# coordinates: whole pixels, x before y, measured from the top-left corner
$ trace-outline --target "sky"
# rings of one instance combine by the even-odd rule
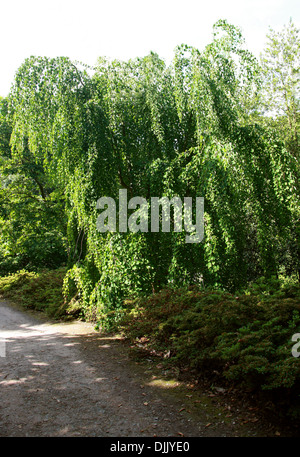
[[[0,8],[1,23],[0,28],[0,96],[7,96],[17,70],[28,56],[46,56],[50,57],[65,56],[92,66],[96,64],[98,57],[104,56],[108,58],[126,60],[147,55],[150,51],[157,52],[168,64],[173,57],[175,47],[183,43],[202,49],[211,41],[213,24],[220,19],[225,19],[232,24],[241,28],[248,49],[258,57],[265,45],[269,27],[279,32],[292,18],[295,25],[300,29],[300,4],[298,0],[136,0],[13,0],[1,1]]]

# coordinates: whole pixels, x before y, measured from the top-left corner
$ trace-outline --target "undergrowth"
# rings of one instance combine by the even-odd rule
[[[64,318],[73,317],[79,314],[80,310],[79,306],[71,301],[68,304],[64,299],[62,291],[64,277],[66,273],[66,268],[62,267],[54,270],[45,270],[38,272],[30,272],[23,270],[17,272],[0,278],[0,294],[1,296],[21,305],[25,308],[44,312],[47,316],[55,318]]]

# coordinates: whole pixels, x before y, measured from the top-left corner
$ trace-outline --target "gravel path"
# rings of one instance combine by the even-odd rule
[[[234,421],[224,423],[216,407],[209,411],[198,406],[198,411],[196,415],[187,410],[186,405],[167,387],[168,383],[162,384],[153,376],[146,372],[129,356],[128,349],[115,337],[102,336],[93,330],[92,326],[83,322],[67,323],[53,323],[43,320],[4,301],[0,302],[0,437],[142,437],[241,436],[241,431],[237,429]],[[258,432],[247,428],[246,435],[255,436]],[[193,396],[187,393],[183,397],[188,400]]]

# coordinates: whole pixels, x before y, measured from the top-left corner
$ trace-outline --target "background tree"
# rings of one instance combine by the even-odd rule
[[[281,199],[285,199],[289,218],[288,226],[290,230],[286,237],[281,250],[281,255],[288,271],[297,270],[300,279],[300,215],[299,208],[300,184],[299,180],[300,174],[300,146],[299,142],[300,128],[300,42],[299,31],[291,20],[281,31],[277,32],[271,29],[267,36],[268,40],[266,47],[261,56],[262,76],[263,83],[258,105],[258,109],[264,114],[263,122],[276,132],[276,136],[284,142],[285,150],[278,155],[277,178],[277,191]]]
[[[0,270],[2,274],[22,268],[33,269],[46,268],[55,268],[67,260],[65,228],[66,222],[64,215],[64,199],[56,186],[51,182],[46,174],[42,163],[36,160],[29,146],[29,135],[24,135],[22,144],[17,151],[11,148],[11,142],[14,122],[13,118],[14,112],[11,105],[11,100],[2,100],[0,115],[0,202],[1,214],[0,218],[1,232]]]

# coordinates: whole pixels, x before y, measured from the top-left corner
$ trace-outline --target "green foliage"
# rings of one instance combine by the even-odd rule
[[[9,104],[7,100],[2,100],[0,108],[0,179],[1,183],[0,192],[0,274],[4,274],[24,268],[34,270],[40,268],[54,268],[67,261],[65,232],[66,218],[64,212],[64,200],[59,189],[53,187],[42,165],[34,162],[34,157],[29,148],[27,139],[24,139],[24,146],[21,154],[17,155],[12,153],[11,147],[12,121],[9,110]]]
[[[79,300],[85,316],[101,321],[117,319],[125,299],[132,296],[143,296],[167,286],[178,287],[196,284],[232,291],[245,287],[247,283],[261,276],[295,275],[299,268],[299,196],[298,177],[299,164],[279,134],[253,112],[253,102],[262,85],[262,73],[258,62],[245,47],[241,30],[221,19],[214,25],[212,42],[202,50],[185,45],[178,46],[172,63],[168,67],[156,53],[125,62],[100,58],[92,76],[66,58],[29,57],[19,69],[8,102],[3,103],[1,118],[1,229],[0,269],[3,273],[19,268],[56,267],[67,261],[68,268],[64,288],[67,299]],[[153,196],[205,197],[205,239],[199,244],[186,244],[184,233],[99,233],[96,228],[97,211],[96,202],[102,196],[112,196],[118,204],[119,188],[128,190],[128,198],[139,196],[149,200]]]
[[[44,311],[51,316],[80,316],[95,322],[102,328],[121,328],[132,341],[144,339],[148,348],[162,355],[171,354],[171,360],[204,373],[219,372],[222,378],[255,389],[279,393],[284,400],[299,390],[299,361],[291,356],[291,337],[300,327],[300,293],[294,279],[300,279],[299,130],[299,41],[297,28],[291,22],[280,34],[270,30],[269,43],[259,63],[246,48],[239,28],[220,19],[213,28],[213,40],[202,50],[183,44],[176,48],[174,58],[169,67],[156,53],[124,62],[100,58],[91,77],[82,66],[64,58],[30,57],[19,67],[9,98],[0,100],[0,276],[0,293],[28,307]],[[112,197],[118,203],[120,189],[126,189],[129,197],[140,196],[150,202],[151,197],[204,197],[204,241],[187,245],[184,232],[98,232],[96,201],[103,196]]]
[[[282,247],[281,262],[285,264],[286,269],[290,272],[291,268],[297,272],[300,280],[300,228],[299,195],[300,189],[299,185],[300,157],[299,153],[300,149],[299,139],[300,131],[300,104],[299,100],[300,74],[300,48],[299,31],[291,20],[281,31],[277,32],[271,29],[267,36],[268,40],[267,45],[261,56],[262,78],[262,89],[259,95],[256,109],[265,116],[260,116],[258,120],[272,130],[283,142],[285,146],[284,150],[276,152],[277,159],[275,189],[279,198],[285,201],[288,217],[288,222]]]
[[[275,32],[271,28],[267,36],[268,40],[267,46],[261,56],[261,63],[264,74],[264,82],[262,96],[262,106],[266,111],[270,112],[275,120],[275,126],[278,127],[281,135],[293,156],[299,161],[299,134],[300,130],[299,103],[300,61],[300,50],[299,31],[290,19],[290,23],[279,32]]]
[[[300,377],[299,360],[291,355],[292,335],[300,331],[300,289],[298,284],[283,285],[274,280],[267,282],[265,280],[251,286],[252,293],[247,292],[236,295],[216,290],[200,290],[196,287],[187,289],[165,289],[158,293],[145,298],[128,301],[118,327],[131,343],[143,342],[144,349],[162,355],[168,354],[170,361],[180,366],[194,369],[198,375],[213,376],[217,371],[220,380],[228,380],[251,390],[272,392],[276,396],[279,391],[281,396],[280,401],[287,401],[289,397],[299,389]],[[294,398],[294,403],[300,406]]]

